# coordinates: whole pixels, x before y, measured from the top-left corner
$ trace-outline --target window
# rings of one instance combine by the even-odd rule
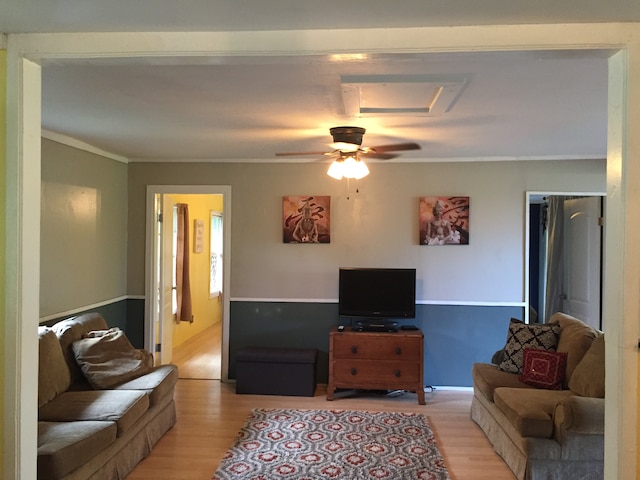
[[[209,286],[210,293],[209,297],[214,298],[220,296],[222,289],[223,267],[222,257],[223,247],[223,218],[221,212],[211,211],[210,220],[210,288]]]

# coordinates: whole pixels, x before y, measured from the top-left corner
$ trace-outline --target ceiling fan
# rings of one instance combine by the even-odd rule
[[[421,148],[417,143],[401,143],[369,147],[362,147],[362,138],[366,131],[363,127],[343,126],[330,128],[330,133],[333,138],[332,151],[326,152],[298,152],[276,153],[276,156],[325,155],[335,157],[334,161],[327,172],[327,174],[337,179],[345,177],[359,179],[370,173],[367,167],[360,157],[364,156],[384,160],[388,160],[399,156],[391,152],[410,150],[417,150]]]

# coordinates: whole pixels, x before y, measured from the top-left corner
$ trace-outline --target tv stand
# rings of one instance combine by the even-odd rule
[[[333,400],[336,388],[376,390],[400,390],[415,391],[420,405],[425,405],[423,369],[424,348],[423,333],[419,330],[395,330],[391,332],[383,332],[357,331],[350,327],[345,327],[341,332],[334,326],[330,332],[329,365],[329,380],[327,388],[327,400]]]

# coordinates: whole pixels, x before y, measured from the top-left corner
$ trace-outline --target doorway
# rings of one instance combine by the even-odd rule
[[[156,352],[156,364],[174,363],[178,366],[180,378],[228,380],[228,374],[229,263],[230,201],[230,186],[147,186],[147,209],[146,288],[149,301],[145,303],[145,344]],[[189,272],[191,316],[178,321],[176,316],[177,298],[176,258],[178,247],[177,222],[178,204],[189,213],[184,229],[187,233],[184,244]]]
[[[528,322],[545,323],[555,311],[561,311],[578,318],[596,329],[603,330],[602,313],[602,302],[603,288],[602,275],[603,265],[602,220],[604,209],[604,195],[600,193],[527,193],[527,284],[526,293]]]

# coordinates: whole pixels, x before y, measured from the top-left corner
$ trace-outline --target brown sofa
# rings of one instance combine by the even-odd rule
[[[117,328],[110,330],[105,320],[98,314],[92,313],[61,321],[52,326],[39,328],[38,452],[37,464],[39,480],[111,480],[122,479],[131,472],[138,462],[149,454],[153,446],[176,422],[174,390],[178,377],[177,368],[173,365],[153,367],[151,355],[142,350],[135,350]]]
[[[474,393],[471,409],[471,417],[485,433],[496,451],[504,460],[519,480],[581,479],[579,480],[603,479],[604,437],[604,334],[575,318],[562,313],[555,313],[549,323],[560,326],[555,352],[566,353],[566,371],[560,390],[537,388],[521,381],[521,373],[512,373],[499,368],[505,365],[497,358],[498,365],[483,363],[474,364],[472,372]]]

